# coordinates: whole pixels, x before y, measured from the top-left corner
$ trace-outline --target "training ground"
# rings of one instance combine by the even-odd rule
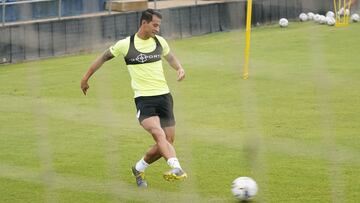
[[[236,202],[230,191],[231,182],[239,176],[249,176],[255,179],[259,186],[259,193],[253,202],[314,202],[318,203],[337,202],[355,203],[360,200],[360,71],[359,42],[360,24],[352,24],[344,29],[311,23],[290,23],[289,28],[281,29],[275,25],[254,28],[252,32],[249,80],[242,80],[242,74],[245,37],[243,30],[213,34],[168,42],[188,73],[184,82],[176,82],[176,73],[167,64],[163,67],[174,98],[177,123],[176,147],[178,158],[190,177],[183,182],[168,183],[163,180],[162,173],[168,169],[165,160],[160,160],[147,169],[148,189],[139,191],[130,172],[131,167],[153,143],[151,137],[138,125],[129,76],[122,58],[117,58],[105,64],[91,79],[88,95],[84,96],[80,89],[80,80],[91,63],[99,53],[73,56],[0,66],[0,203],[47,202],[85,203],[120,202]]]

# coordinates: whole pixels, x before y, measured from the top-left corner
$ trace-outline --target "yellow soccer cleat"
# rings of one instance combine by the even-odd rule
[[[172,169],[167,172],[165,172],[163,176],[165,180],[169,181],[182,180],[187,178],[187,175],[182,169],[178,168],[174,168]]]

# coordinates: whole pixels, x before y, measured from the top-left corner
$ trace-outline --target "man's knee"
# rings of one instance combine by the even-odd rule
[[[146,129],[153,137],[154,138],[156,142],[161,141],[167,140],[166,139],[166,137],[164,131],[160,128],[156,127],[153,127]]]
[[[153,135],[154,136],[163,136],[164,133],[163,133],[161,128],[156,127],[152,127],[148,129],[149,133]]]

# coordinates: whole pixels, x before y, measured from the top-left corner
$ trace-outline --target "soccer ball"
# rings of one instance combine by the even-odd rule
[[[336,22],[334,18],[332,17],[326,17],[326,21],[327,25],[331,26],[335,25]]]
[[[329,11],[326,13],[326,17],[330,17],[334,18],[335,16],[334,12],[330,11]]]
[[[303,13],[302,12],[299,16],[300,21],[304,22],[308,20],[308,18],[307,14]]]
[[[288,25],[288,20],[285,18],[281,18],[279,21],[280,28],[281,27],[287,27]]]
[[[313,20],[315,15],[314,13],[310,12],[307,13],[308,19],[309,20]]]
[[[352,15],[351,18],[352,22],[359,22],[360,18],[359,14],[356,13]]]
[[[319,23],[320,21],[320,15],[319,14],[315,14],[313,19],[314,19],[315,22]]]
[[[326,24],[327,22],[326,17],[324,15],[320,15],[320,18],[319,23],[322,24]]]
[[[238,199],[243,201],[244,200],[248,200],[253,198],[257,193],[258,189],[257,184],[252,178],[248,177],[237,177],[232,183],[231,190],[233,195]]]

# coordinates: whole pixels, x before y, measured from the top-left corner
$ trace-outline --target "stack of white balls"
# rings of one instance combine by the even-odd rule
[[[331,11],[328,11],[326,14],[325,20],[327,25],[331,26],[335,25],[336,20],[335,19],[335,13]]]
[[[325,15],[315,14],[311,12],[310,12],[306,14],[305,13],[301,13],[299,17],[301,22],[305,21],[302,19],[306,19],[303,17],[306,15],[309,20],[312,20],[317,23],[321,24],[325,24],[330,25],[330,26],[335,25],[335,14],[331,11],[330,11],[326,13],[326,17]]]
[[[309,21],[313,21],[320,24],[326,24],[330,26],[334,26],[336,22],[336,17],[334,12],[333,11],[329,11],[325,14],[327,15],[314,14],[313,12],[303,13],[302,12],[299,16],[300,21],[303,22]],[[285,18],[281,18],[279,21],[279,25],[283,28],[288,27],[289,23],[289,21]],[[351,15],[351,22],[353,22],[355,23],[360,21],[360,17],[359,14],[355,13]],[[345,9],[345,11],[343,8],[339,10],[337,14],[340,15],[345,15],[343,14],[350,15],[350,13],[349,9]]]

